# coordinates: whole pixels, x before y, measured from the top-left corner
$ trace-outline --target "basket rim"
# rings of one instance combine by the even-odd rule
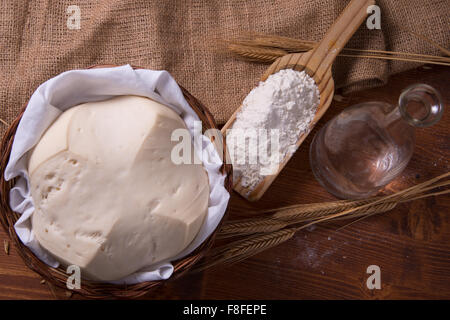
[[[50,267],[34,255],[29,248],[22,243],[15,232],[14,225],[21,215],[13,212],[9,206],[9,193],[17,180],[5,181],[3,173],[8,163],[15,134],[19,123],[27,106],[28,101],[6,131],[1,141],[0,150],[0,222],[11,240],[15,245],[19,254],[26,266],[37,273],[50,284],[67,290],[66,283],[68,276],[62,266],[55,268]],[[171,262],[174,268],[173,274],[169,279],[143,282],[129,285],[102,283],[83,279],[81,288],[73,291],[86,297],[99,299],[116,298],[136,298],[146,294],[170,280],[176,279],[187,273],[193,265],[203,258],[214,242],[216,234],[228,216],[229,208],[228,205],[220,223],[209,237],[196,249],[188,255],[180,259]],[[202,103],[177,82],[187,102],[200,118],[204,129],[219,129],[213,116],[204,104]],[[232,187],[232,165],[224,162],[221,169],[222,173],[226,175],[224,186],[231,195]],[[85,69],[115,67],[120,66],[113,64],[100,64],[90,66]],[[223,144],[223,159],[226,159],[227,147],[224,139]],[[146,68],[130,65],[134,69],[144,69]]]

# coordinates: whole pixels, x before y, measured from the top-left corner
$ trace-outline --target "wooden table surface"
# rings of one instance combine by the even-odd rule
[[[365,219],[344,228],[337,230],[340,225],[333,223],[321,225],[298,232],[295,237],[284,243],[237,264],[221,267],[168,282],[144,298],[153,299],[384,299],[424,299],[450,298],[450,197],[442,196],[420,200],[400,205],[392,211]],[[277,179],[264,197],[258,203],[249,203],[236,194],[232,194],[230,218],[249,216],[246,211],[296,204],[330,201],[335,199],[316,182],[310,169],[308,158],[309,142],[317,130],[316,128]],[[441,121],[433,127],[417,131],[417,144],[413,158],[404,173],[387,187],[389,191],[401,190],[450,170],[450,110],[446,110]],[[450,96],[450,68],[426,66],[392,77],[387,86],[356,93],[344,97],[346,101],[334,102],[318,127],[349,105],[370,100],[382,100],[395,104],[402,89],[410,84],[418,82],[428,83],[440,90],[448,108]],[[41,278],[25,266],[13,246],[7,256],[2,248],[0,252],[0,299],[42,299],[67,298],[62,289],[52,293],[47,284],[41,284]],[[378,265],[381,270],[381,290],[370,290],[366,287],[367,269],[371,265]],[[8,236],[0,229],[0,244]],[[72,299],[81,297],[74,295]]]

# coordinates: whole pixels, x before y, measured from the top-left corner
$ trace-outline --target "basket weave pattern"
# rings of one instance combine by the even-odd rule
[[[12,123],[6,132],[2,139],[0,149],[0,222],[8,235],[18,250],[19,254],[27,266],[36,272],[44,279],[48,282],[58,287],[65,289],[68,275],[63,267],[55,268],[50,267],[35,256],[28,247],[21,242],[16,233],[14,227],[15,222],[19,219],[20,215],[12,211],[9,205],[9,195],[11,188],[15,185],[15,180],[5,182],[4,171],[8,163],[14,138],[19,123],[26,108],[23,108],[19,115]],[[118,285],[101,283],[82,279],[81,284],[81,289],[75,291],[84,296],[92,298],[133,298],[141,296],[147,293],[152,289],[162,284],[168,280],[151,281],[130,285]],[[196,262],[203,258],[214,242],[215,236],[226,217],[226,212],[220,224],[209,238],[202,243],[194,252],[183,258],[172,262],[174,270],[171,280],[179,277],[186,273]],[[218,128],[212,115],[205,106],[185,89],[180,86],[185,98],[202,122],[204,130]],[[222,166],[222,172],[226,175],[225,186],[228,192],[231,192],[232,182],[232,167],[229,163]],[[226,146],[223,142],[223,159],[226,159]],[[115,65],[104,65],[100,66],[94,66],[90,68],[106,67],[110,67]]]

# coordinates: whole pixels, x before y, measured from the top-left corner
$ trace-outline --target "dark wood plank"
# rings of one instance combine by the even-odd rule
[[[399,299],[450,298],[450,197],[437,197],[400,205],[390,212],[363,220],[341,229],[342,224],[334,223],[319,226],[300,232],[291,240],[237,264],[204,271],[199,274],[188,275],[181,279],[168,281],[166,285],[147,295],[147,299],[353,299]],[[426,66],[392,77],[388,86],[359,92],[346,96],[346,101],[334,102],[320,123],[261,200],[255,204],[247,202],[236,194],[232,196],[230,218],[247,217],[250,210],[301,203],[320,202],[334,200],[314,179],[309,167],[308,148],[311,139],[320,126],[349,105],[371,100],[382,100],[395,104],[402,89],[415,82],[423,82],[433,85],[442,92],[448,108],[450,87],[450,70],[442,67],[430,67]],[[450,113],[446,111],[440,123],[431,128],[417,131],[417,147],[410,164],[402,175],[387,187],[387,192],[396,191],[449,171],[450,167]],[[54,297],[46,284],[42,285],[38,276],[26,268],[13,247],[10,255],[0,252],[0,299],[50,299]],[[380,266],[382,290],[368,290],[366,286],[367,267],[373,264]],[[58,290],[56,294],[60,298],[65,298],[64,291]],[[5,232],[0,230],[0,241],[6,238]]]

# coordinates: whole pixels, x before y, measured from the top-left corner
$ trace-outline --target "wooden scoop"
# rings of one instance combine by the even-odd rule
[[[375,0],[352,0],[347,6],[335,22],[328,31],[323,39],[313,50],[303,53],[289,54],[277,59],[266,71],[260,81],[265,81],[269,76],[283,69],[293,69],[307,72],[315,81],[320,93],[320,102],[315,117],[309,126],[309,130],[298,137],[297,148],[301,145],[303,141],[331,104],[334,92],[334,83],[331,71],[332,64],[337,56],[365,19],[367,15],[367,8],[375,3]],[[235,179],[233,189],[249,200],[254,201],[259,200],[289,160],[290,156],[286,156],[279,165],[278,170],[274,175],[267,176],[252,190],[243,187],[240,182],[241,178]],[[240,106],[221,130],[224,137],[226,134],[226,130],[232,127],[238,113],[243,106]]]

